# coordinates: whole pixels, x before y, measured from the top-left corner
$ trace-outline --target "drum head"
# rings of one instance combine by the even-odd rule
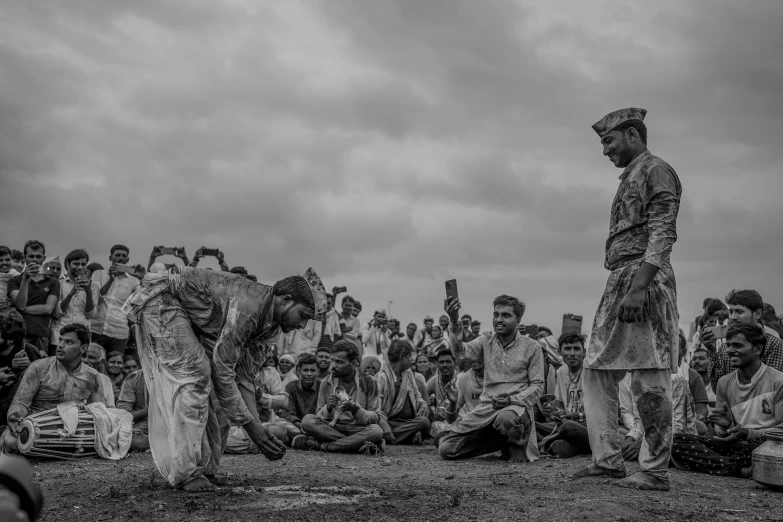
[[[25,453],[32,448],[36,439],[35,428],[33,421],[29,419],[24,419],[20,425],[17,435],[18,447],[21,453]]]

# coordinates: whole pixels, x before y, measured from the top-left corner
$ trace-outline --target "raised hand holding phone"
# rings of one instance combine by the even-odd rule
[[[458,295],[457,283],[456,279],[445,281],[446,294],[446,298],[444,301],[444,310],[447,314],[452,322],[453,323],[457,323],[459,318],[459,310],[461,307]]]

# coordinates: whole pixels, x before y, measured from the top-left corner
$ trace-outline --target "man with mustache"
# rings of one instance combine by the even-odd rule
[[[623,479],[618,485],[647,490],[669,490],[668,468],[672,430],[672,398],[670,372],[676,371],[679,336],[675,277],[670,260],[672,247],[677,238],[676,223],[682,190],[678,176],[672,167],[647,149],[647,129],[643,122],[647,111],[639,108],[627,108],[611,112],[591,127],[600,137],[604,155],[618,168],[623,169],[618,189],[611,209],[609,237],[606,243],[605,268],[611,272],[596,314],[583,372],[584,408],[594,462],[573,478],[604,476]],[[638,406],[645,435],[640,458],[641,471],[626,479],[617,417],[618,384],[628,372],[632,373],[632,390]]]
[[[272,287],[254,282],[236,274],[187,267],[178,271],[176,267],[166,272],[147,275],[122,308],[135,325],[139,356],[149,390],[148,416],[151,452],[156,466],[172,486],[196,493],[213,490],[224,481],[216,475],[228,436],[229,424],[243,427],[248,436],[270,460],[281,459],[286,449],[260,421],[257,409],[254,379],[281,333],[303,328],[309,320],[321,321],[326,312],[326,292],[320,279],[311,268],[302,276],[292,276],[279,281]]]

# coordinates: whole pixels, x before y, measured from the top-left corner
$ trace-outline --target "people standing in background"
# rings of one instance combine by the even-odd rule
[[[64,260],[65,272],[60,278],[60,299],[53,312],[53,322],[50,336],[49,355],[53,355],[59,342],[59,330],[67,324],[78,323],[90,328],[92,319],[96,316],[100,289],[97,283],[93,282],[86,274],[86,268],[90,258],[86,251],[79,249],[69,253]]]
[[[110,250],[110,257],[111,265],[108,270],[100,270],[93,273],[92,279],[99,287],[99,296],[97,312],[91,321],[92,341],[100,345],[107,351],[116,351],[124,354],[126,350],[129,336],[128,317],[122,311],[122,307],[140,283],[137,277],[117,270],[117,265],[127,265],[129,261],[129,247],[119,244],[113,246]],[[143,270],[139,265],[135,268]]]

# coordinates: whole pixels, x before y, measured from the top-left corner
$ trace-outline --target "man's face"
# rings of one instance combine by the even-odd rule
[[[299,375],[300,379],[308,388],[312,386],[316,379],[318,372],[318,365],[314,364],[305,364],[300,367],[299,371]]]
[[[59,278],[62,272],[62,268],[61,264],[57,261],[51,261],[53,262],[45,263],[44,267],[44,273],[49,276],[55,278]]]
[[[484,366],[484,364],[483,359],[472,359],[471,362],[471,368],[474,372],[479,373],[483,372]]]
[[[129,252],[125,250],[119,249],[114,251],[114,253],[110,255],[110,260],[112,265],[121,264],[127,264],[129,260]]]
[[[331,370],[333,378],[342,378],[350,376],[354,369],[353,363],[349,360],[347,352],[337,352],[331,354]]]
[[[324,370],[328,369],[331,363],[331,356],[330,352],[323,350],[317,352],[316,357],[318,362],[317,366],[320,370]]]
[[[354,303],[353,307],[352,312],[353,317],[358,317],[362,309],[360,305],[358,303]]]
[[[28,248],[25,257],[25,261],[27,264],[31,263],[35,263],[41,265],[45,259],[45,255],[43,249]]]
[[[374,315],[374,319],[376,323],[379,327],[381,326],[385,326],[388,324],[388,320],[386,315],[377,313],[375,314]]]
[[[704,351],[700,350],[693,353],[691,361],[691,366],[694,371],[701,373],[706,373],[709,369],[709,358],[708,354]]]
[[[296,329],[301,329],[306,327],[308,321],[313,318],[314,312],[312,308],[302,303],[295,303],[290,296],[285,296],[281,304],[282,309],[280,315],[280,325],[282,332],[287,333]]]
[[[327,309],[330,310],[333,306],[333,299],[331,295],[327,295]]]
[[[434,322],[433,320],[425,320],[424,323],[424,328],[427,333],[431,333],[432,331],[433,326]]]
[[[499,335],[507,335],[515,332],[519,324],[520,318],[516,317],[512,306],[496,305],[493,311],[493,324],[495,332]]]
[[[470,322],[471,322],[469,318],[466,317],[461,319],[461,324],[463,328],[464,329],[468,330],[470,327]]]
[[[81,344],[75,332],[68,332],[68,333],[61,335],[58,344],[56,351],[56,357],[58,361],[64,364],[72,363],[81,358],[86,351],[86,347]]]
[[[135,359],[126,359],[124,362],[124,367],[123,372],[127,375],[133,372],[138,370],[138,364]]]
[[[537,333],[536,339],[539,340],[543,339],[552,335],[551,332],[550,332],[546,330],[539,330],[538,335]]]
[[[755,314],[748,308],[741,305],[735,304],[733,305],[729,305],[728,312],[729,310],[729,324],[741,323],[746,324],[756,324],[760,318],[760,310],[758,315],[759,317],[755,317]]]
[[[417,329],[416,326],[411,324],[407,326],[406,330],[406,334],[409,339],[413,339],[415,335]]]
[[[12,259],[9,253],[8,255],[0,255],[0,273],[8,273],[11,268]]]
[[[706,327],[710,327],[717,326],[718,322],[718,318],[717,314],[715,315],[709,316],[708,318],[704,320],[704,326]]]
[[[480,333],[480,324],[472,324],[471,327],[471,332],[475,335],[479,335]]]
[[[449,377],[453,376],[454,370],[454,361],[452,357],[447,355],[443,355],[438,358],[437,362],[440,373],[445,377]]]
[[[565,363],[573,373],[575,371],[582,367],[582,363],[585,356],[585,350],[581,343],[577,342],[570,342],[562,344],[561,348],[561,355]]]
[[[735,368],[744,368],[756,361],[761,350],[760,346],[758,352],[745,338],[743,334],[739,334],[727,340],[726,347],[727,354],[730,358],[731,365]]]
[[[604,135],[601,139],[603,147],[603,155],[607,156],[614,165],[618,168],[624,168],[629,165],[633,157],[633,150],[625,137],[624,132],[613,130]]]
[[[73,279],[75,279],[82,275],[86,271],[86,267],[88,263],[88,258],[72,259],[66,266],[68,271],[68,276]]]
[[[343,300],[342,305],[342,311],[344,315],[352,315],[353,311],[353,302],[350,300]]]
[[[449,325],[450,321],[448,317],[449,316],[443,315],[439,318],[439,323],[443,331],[446,331]]]
[[[84,362],[89,366],[95,369],[99,366],[101,360],[101,356],[99,350],[95,347],[89,346],[86,351],[82,352],[82,357]]]

